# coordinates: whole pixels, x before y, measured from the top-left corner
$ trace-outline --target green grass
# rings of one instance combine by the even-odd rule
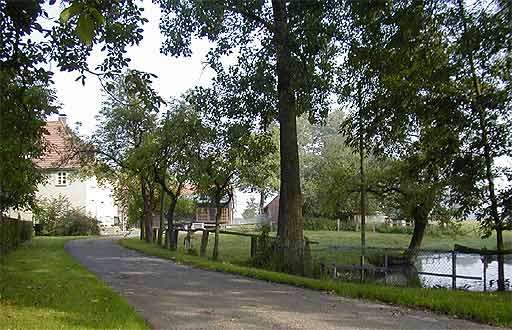
[[[381,286],[374,284],[361,284],[337,282],[330,280],[314,279],[234,264],[226,261],[230,255],[237,256],[230,259],[237,260],[243,253],[236,254],[232,251],[228,251],[226,247],[234,247],[234,238],[225,242],[224,238],[228,235],[223,235],[222,246],[224,261],[213,261],[209,259],[170,251],[155,245],[147,243],[136,238],[120,240],[120,244],[128,248],[159,257],[172,260],[178,263],[192,265],[204,269],[232,273],[278,283],[283,283],[323,291],[335,293],[342,296],[374,300],[411,307],[428,309],[437,312],[469,319],[484,323],[501,326],[512,326],[512,296],[511,292],[503,293],[489,293],[445,290],[441,289],[428,289]]]
[[[313,259],[326,261],[327,263],[333,262],[351,264],[359,262],[358,251],[351,253],[346,252],[342,254],[331,250],[327,247],[334,245],[351,246],[356,247],[360,245],[360,233],[348,231],[305,231],[305,235],[308,239],[321,243],[311,245]],[[462,236],[459,236],[455,239],[449,236],[435,236],[437,237],[425,236],[423,243],[423,248],[427,249],[444,250],[449,250],[453,248],[454,244],[458,244],[478,248],[496,249],[496,242],[494,236],[486,239],[481,239],[476,232]],[[250,238],[248,237],[221,234],[220,238],[220,260],[240,265],[247,265],[247,261],[250,256]],[[399,248],[407,248],[412,235],[402,234],[398,234],[367,232],[367,246],[374,247]],[[198,232],[192,236],[192,245],[198,253],[202,233]],[[504,232],[505,241],[507,246],[512,245],[512,232]],[[208,248],[208,255],[212,255],[213,243],[214,236],[210,234]],[[184,252],[183,245],[184,234],[180,232],[179,252]]]
[[[126,301],[101,282],[64,251],[64,243],[73,238],[57,237],[37,237],[21,246],[18,250],[12,252],[5,257],[0,267],[0,329],[148,329],[147,323],[128,305]]]

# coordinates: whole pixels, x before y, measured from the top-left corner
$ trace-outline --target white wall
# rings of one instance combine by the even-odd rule
[[[95,178],[91,178],[86,181],[87,198],[86,201],[86,212],[95,217],[105,226],[110,226],[114,225],[114,218],[119,216],[118,208],[116,206],[112,197],[112,188],[108,185],[99,185]]]
[[[114,217],[119,216],[117,207],[114,203],[112,196],[112,189],[108,186],[99,186],[95,178],[83,180],[79,178],[71,171],[67,171],[68,175],[68,181],[67,185],[57,185],[57,173],[63,171],[47,171],[47,183],[38,185],[38,190],[36,194],[36,199],[53,199],[62,196],[66,198],[70,201],[72,207],[82,209],[89,215],[95,217],[105,226],[110,226],[114,224]],[[24,220],[32,221],[32,213],[29,211],[13,211],[8,213],[8,216],[16,218],[19,216]]]
[[[57,198],[60,196],[66,197],[74,208],[81,208],[85,210],[86,196],[86,186],[84,181],[76,177],[76,174],[72,171],[63,171],[67,173],[67,185],[61,186],[57,185],[57,173],[62,171],[51,171],[47,173],[47,182],[43,185],[38,185],[38,191],[36,195],[38,199],[49,198]]]

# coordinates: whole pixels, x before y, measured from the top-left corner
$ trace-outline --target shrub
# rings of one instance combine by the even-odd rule
[[[379,224],[375,226],[375,231],[381,233],[406,234],[412,234],[413,232],[413,226],[394,226],[387,224]]]
[[[337,231],[337,220],[335,219],[320,217],[306,217],[304,220],[304,230],[317,231]],[[340,226],[339,231],[356,231],[356,224],[349,221],[340,221]]]
[[[98,220],[86,214],[82,209],[72,208],[69,202],[65,197],[59,196],[58,198],[52,199],[46,199],[38,201],[37,206],[34,210],[34,221],[38,223],[40,228],[40,233],[44,235],[57,236],[71,236],[94,235],[99,235],[100,232]]]
[[[334,219],[324,218],[318,217],[309,217],[304,219],[304,230],[319,231],[335,231],[337,228],[337,221]]]
[[[20,244],[27,240],[31,240],[33,233],[32,222],[28,221],[22,221],[22,220],[3,217],[0,217],[0,256],[4,255],[10,250],[14,249]]]

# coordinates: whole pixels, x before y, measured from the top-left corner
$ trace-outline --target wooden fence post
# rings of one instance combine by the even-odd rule
[[[179,235],[179,231],[177,229],[173,229],[170,234],[170,249],[174,251],[177,250],[178,240]]]
[[[209,238],[209,231],[205,230],[203,230],[202,234],[200,250],[200,256],[202,257],[206,256],[207,247]]]
[[[454,249],[452,252],[452,289],[456,289],[456,252]]]
[[[385,285],[387,285],[387,281],[388,267],[388,257],[387,252],[385,252],[384,261],[384,266],[385,270],[384,271],[384,281]]]

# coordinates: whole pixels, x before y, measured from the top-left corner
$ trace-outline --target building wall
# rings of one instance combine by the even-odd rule
[[[276,196],[264,209],[264,213],[267,218],[271,220],[272,224],[276,225],[278,221],[279,207],[279,196]]]
[[[47,180],[45,184],[38,185],[38,190],[36,193],[36,199],[54,199],[60,196],[67,198],[73,208],[77,208],[81,209],[90,216],[96,217],[104,226],[109,226],[114,225],[115,217],[118,217],[118,209],[113,200],[111,187],[99,185],[95,178],[83,179],[77,177],[76,172],[69,170],[48,170],[46,173]],[[8,212],[8,216],[17,218],[18,216],[24,220],[32,221],[32,212],[28,211]],[[58,172],[66,172],[67,180],[66,185],[58,184]]]
[[[90,215],[96,217],[104,226],[113,226],[116,222],[116,217],[119,218],[119,211],[112,196],[112,188],[108,185],[100,185],[95,178],[90,178],[85,182],[86,188],[86,204],[85,202],[86,212]]]
[[[86,183],[77,177],[76,172],[69,170],[53,170],[46,172],[47,182],[43,185],[38,185],[38,191],[36,195],[38,199],[49,198],[57,198],[62,196],[68,199],[72,207],[76,208],[80,208],[86,211],[85,207],[86,205]],[[65,172],[67,175],[67,185],[59,185],[57,181],[58,177],[57,176],[59,172]]]

